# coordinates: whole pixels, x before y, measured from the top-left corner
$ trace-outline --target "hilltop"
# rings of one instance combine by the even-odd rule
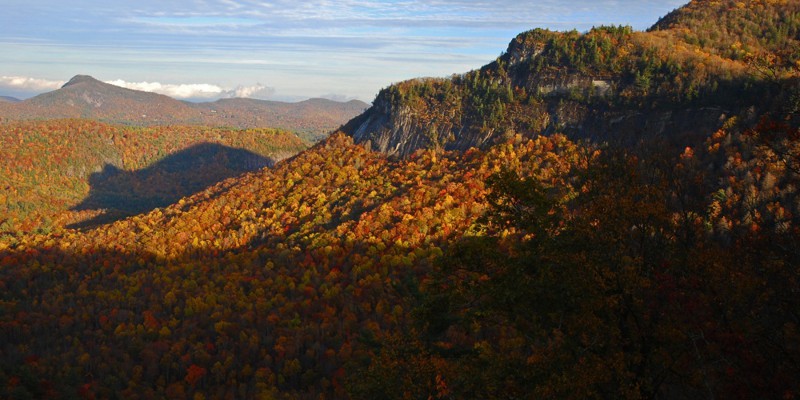
[[[223,126],[241,128],[278,128],[297,132],[310,140],[318,140],[367,108],[367,104],[357,101],[343,103],[322,99],[312,99],[297,103],[288,103],[247,99],[225,99],[210,103],[191,103],[179,101],[164,95],[128,89],[105,83],[86,75],[78,75],[69,80],[62,88],[18,102],[0,104],[0,116],[12,120],[71,118],[81,118],[136,126],[177,125]]]
[[[760,1],[740,2],[726,1],[696,1],[664,17],[647,32],[635,32],[628,27],[599,27],[586,32],[556,32],[540,29],[522,33],[512,40],[505,53],[481,69],[448,78],[417,79],[399,83],[383,89],[367,112],[348,123],[344,130],[360,143],[370,142],[371,148],[404,158],[420,148],[465,149],[476,147],[486,148],[518,133],[526,137],[561,132],[575,139],[590,138],[599,142],[608,141],[631,144],[646,138],[661,137],[680,146],[719,128],[734,116],[742,126],[754,126],[758,116],[780,108],[797,84],[797,68],[800,1]],[[772,77],[763,75],[766,70],[773,71]]]

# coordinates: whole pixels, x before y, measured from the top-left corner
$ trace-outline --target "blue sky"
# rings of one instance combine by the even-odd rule
[[[498,56],[516,34],[534,28],[585,31],[597,25],[624,24],[642,30],[688,0],[385,0],[282,0],[264,1],[242,0],[120,0],[116,1],[4,0],[0,20],[0,94],[24,98],[57,88],[74,75],[85,74],[122,86],[158,92],[182,99],[207,100],[234,96],[293,101],[316,96],[341,100],[355,98],[370,102],[381,88],[398,81],[423,76],[446,76],[480,67]]]

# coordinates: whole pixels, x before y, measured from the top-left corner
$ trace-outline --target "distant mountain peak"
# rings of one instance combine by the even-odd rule
[[[161,94],[131,89],[103,82],[88,75],[76,75],[60,88],[22,101],[13,98],[0,96],[0,118],[9,120],[78,118],[93,119],[130,125],[205,125],[244,128],[278,128],[295,131],[308,141],[318,141],[369,107],[366,103],[341,103],[328,100],[320,100],[291,103],[244,98],[222,99],[209,103],[198,103],[182,102]]]
[[[100,82],[96,79],[88,75],[77,75],[72,78],[65,84],[61,87],[64,88],[77,84],[86,82],[91,83],[98,83]]]

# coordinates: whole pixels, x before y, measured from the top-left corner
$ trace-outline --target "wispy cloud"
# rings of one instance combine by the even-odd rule
[[[259,21],[245,18],[223,17],[215,17],[188,16],[186,17],[147,17],[135,19],[133,21],[147,24],[169,26],[202,27],[202,28],[218,26],[223,27],[251,26],[259,23]]]
[[[63,81],[58,81],[20,76],[0,76],[0,87],[17,90],[38,92],[39,91],[46,91],[60,88],[65,82]]]
[[[164,25],[187,25],[192,20],[228,25],[232,23],[242,24],[257,23],[283,28],[311,27],[319,31],[325,31],[333,27],[347,27],[350,23],[359,22],[349,27],[362,27],[366,25],[375,25],[386,28],[435,23],[439,25],[454,24],[459,26],[474,24],[503,28],[511,24],[553,23],[561,24],[609,22],[618,23],[640,23],[635,18],[666,8],[679,6],[687,0],[576,0],[566,2],[562,0],[497,0],[489,1],[455,0],[310,0],[299,2],[295,0],[252,1],[248,0],[209,0],[201,2],[189,12],[176,4],[171,7],[159,1],[143,1],[135,11],[137,20]],[[655,21],[640,21],[648,24]]]

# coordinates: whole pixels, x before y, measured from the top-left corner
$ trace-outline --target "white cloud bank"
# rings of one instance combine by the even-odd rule
[[[212,98],[219,97],[226,91],[217,85],[207,84],[164,84],[157,82],[129,82],[119,79],[118,80],[106,81],[106,83],[129,89],[157,93],[180,99],[193,98]]]
[[[33,91],[37,92],[53,90],[60,88],[66,81],[56,81],[44,79],[18,76],[0,76],[0,87],[10,88],[10,89],[26,91]]]
[[[252,86],[239,86],[233,89],[228,89],[212,84],[167,84],[156,82],[129,82],[119,79],[116,80],[106,81],[106,83],[125,88],[161,94],[180,99],[209,99],[238,97],[262,99],[268,98],[274,94],[274,89],[260,84]]]
[[[271,97],[275,92],[275,88],[268,87],[259,83],[253,86],[240,86],[233,90],[230,97],[254,98],[255,99],[267,99]]]
[[[218,85],[202,83],[190,84],[174,84],[155,82],[129,82],[121,79],[104,81],[109,84],[129,89],[156,93],[166,95],[178,99],[210,100],[222,98],[232,98],[237,97],[259,99],[270,99],[275,93],[275,89],[258,83],[251,86],[245,86],[241,85],[234,88],[226,88]],[[31,94],[37,94],[58,89],[64,85],[65,81],[57,81],[38,78],[19,76],[0,76],[0,90],[5,89],[16,92],[23,92]]]

